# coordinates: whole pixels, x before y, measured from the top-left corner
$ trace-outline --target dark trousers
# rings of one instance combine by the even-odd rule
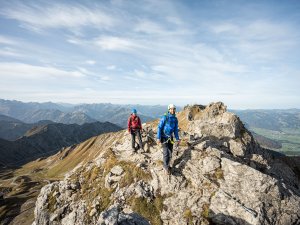
[[[135,145],[135,140],[137,135],[138,140],[139,148],[142,148],[143,150],[142,139],[141,135],[140,130],[131,130],[132,144],[132,149],[136,150]]]
[[[167,169],[169,166],[169,164],[171,160],[173,149],[173,145],[170,140],[168,142],[167,139],[162,138],[161,143],[162,141],[163,155],[163,164],[165,169]]]

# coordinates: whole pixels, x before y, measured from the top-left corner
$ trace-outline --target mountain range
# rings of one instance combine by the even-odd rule
[[[85,123],[89,123],[97,121],[104,122],[108,121],[124,128],[127,126],[127,120],[133,108],[137,109],[138,114],[141,118],[142,122],[147,122],[162,116],[167,110],[167,106],[156,105],[152,106],[142,105],[120,105],[107,103],[91,104],[82,104],[76,105],[52,103],[51,102],[43,103],[25,103],[18,101],[13,101],[0,99],[0,114],[12,117],[27,123],[34,123],[43,120],[50,120],[54,122],[68,124],[76,123],[80,125]],[[180,106],[177,110],[181,110]]]
[[[274,109],[270,110],[262,109],[260,110],[230,110],[233,112],[238,115],[241,119],[241,120],[245,122],[247,127],[253,127],[267,129],[277,131],[283,131],[281,130],[285,128],[294,129],[300,129],[300,109]]]
[[[42,103],[25,103],[18,101],[13,101],[0,99],[0,114],[13,117],[19,120],[18,125],[11,122],[0,122],[0,138],[8,140],[13,140],[17,138],[29,127],[35,126],[35,123],[41,124],[45,124],[53,122],[68,124],[80,124],[89,123],[97,121],[103,122],[108,121],[125,129],[127,123],[127,119],[131,112],[131,108],[136,108],[143,123],[153,120],[162,116],[166,111],[167,106],[156,105],[152,106],[142,105],[120,105],[107,103],[89,104],[81,104],[75,105],[63,103],[54,103],[50,102]],[[261,110],[229,110],[239,116],[245,124],[247,128],[253,132],[255,138],[265,147],[274,149],[288,155],[300,155],[300,109],[272,110]],[[34,125],[24,125],[20,126],[20,121]],[[177,112],[183,108],[178,107]]]
[[[86,123],[82,125],[74,124],[69,124],[53,123],[35,126],[29,125],[32,128],[26,131],[23,136],[14,141],[11,141],[0,139],[0,164],[7,166],[14,166],[21,165],[41,157],[45,157],[55,153],[62,148],[76,144],[77,144],[91,137],[104,133],[117,131],[121,129],[120,127],[109,122],[101,123],[102,122]],[[24,128],[25,130],[26,124]]]
[[[246,126],[254,135],[261,144],[269,148],[275,149],[278,151],[287,155],[300,155],[300,109],[274,109],[272,110],[234,110],[233,112],[237,114],[245,124]],[[268,144],[267,146],[264,144]],[[263,138],[264,140],[260,139]]]
[[[39,103],[35,102],[25,103],[20,101],[0,99],[0,114],[12,117],[26,123],[34,123],[43,120],[50,120],[54,122],[68,124],[76,123],[80,125],[85,123],[89,123],[98,121],[103,122],[107,121],[118,125],[122,127],[126,127],[127,119],[131,112],[131,108],[136,108],[143,122],[147,122],[160,117],[167,111],[167,106],[157,105],[150,106],[146,105],[121,105],[108,103],[88,104],[80,104],[76,105],[61,103],[51,103],[53,102]],[[267,129],[277,131],[287,128],[300,129],[300,109],[274,109],[268,110],[262,109],[250,110],[229,110],[239,116],[245,124],[246,126]],[[176,111],[180,111],[183,107],[178,107]]]
[[[34,127],[45,125],[53,123],[55,123],[49,120],[43,120],[39,121],[36,123],[28,124],[14,118],[3,115],[0,115],[0,138],[11,141],[13,141],[23,136],[26,132]]]

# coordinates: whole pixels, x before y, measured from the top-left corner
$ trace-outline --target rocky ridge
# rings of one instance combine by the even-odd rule
[[[255,142],[253,137],[237,116],[226,111],[226,106],[220,102],[211,104],[206,107],[198,105],[186,107],[178,116],[181,132],[182,142],[178,149],[174,149],[172,163],[172,176],[165,175],[162,164],[162,153],[160,149],[153,141],[154,134],[157,126],[157,122],[145,125],[144,139],[146,152],[136,154],[132,154],[130,144],[130,136],[125,131],[121,131],[107,137],[104,141],[100,136],[87,143],[91,152],[97,151],[97,157],[93,160],[80,164],[66,175],[64,180],[51,183],[43,187],[36,203],[35,214],[35,224],[203,224],[257,224],[287,225],[300,223],[300,189],[299,174],[280,159],[273,156],[271,151],[262,148]]]
[[[64,124],[54,123],[36,126],[29,130],[20,138],[14,141],[8,141],[0,139],[0,155],[2,156],[0,159],[0,164],[7,166],[19,166],[41,157],[46,157],[57,153],[60,149],[77,144],[94,136],[105,133],[122,130],[120,126],[107,122],[103,123],[99,122],[87,123],[82,125],[72,124]]]

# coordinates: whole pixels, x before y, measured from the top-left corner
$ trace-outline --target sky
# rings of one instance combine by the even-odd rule
[[[95,103],[136,104],[153,105],[160,104],[165,105],[171,103],[182,106],[188,104],[208,104],[212,102],[222,101],[231,109],[286,108],[300,108],[300,0],[259,0],[255,1],[229,0],[169,0],[149,0],[39,1],[0,1],[0,99],[40,102]]]

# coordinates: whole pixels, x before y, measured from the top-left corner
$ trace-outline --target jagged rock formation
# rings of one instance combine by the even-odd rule
[[[104,138],[98,137],[86,142],[91,152],[97,152],[97,157],[93,160],[80,164],[66,175],[64,180],[51,183],[43,188],[37,200],[35,211],[35,224],[203,224],[224,224],[287,225],[300,223],[300,185],[299,178],[292,169],[280,159],[274,158],[270,151],[262,148],[254,141],[253,137],[237,116],[226,111],[226,107],[221,103],[213,103],[206,107],[200,106],[190,106],[178,115],[183,141],[178,150],[174,149],[172,163],[173,167],[171,176],[166,175],[162,166],[162,153],[159,147],[153,142],[144,148],[149,150],[144,153],[132,154],[130,144],[130,137],[124,130]],[[157,122],[144,126],[147,131],[151,128],[155,132]]]

